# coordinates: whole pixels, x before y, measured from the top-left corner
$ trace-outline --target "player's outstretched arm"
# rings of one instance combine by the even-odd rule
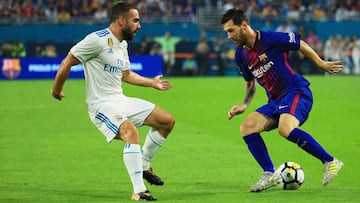
[[[153,78],[147,78],[140,75],[132,71],[128,70],[126,71],[124,71],[123,74],[122,80],[130,84],[147,87],[152,87],[159,90],[167,90],[171,88],[171,84],[170,84],[169,80],[163,80],[160,78],[164,76],[162,75],[158,75]]]
[[[318,54],[304,41],[302,39],[300,42],[300,52],[315,63],[317,67],[326,72],[331,73],[336,73],[341,71],[344,67],[341,61],[326,61],[322,60]]]
[[[57,73],[55,77],[54,83],[52,88],[51,91],[52,96],[57,99],[61,101],[64,96],[64,95],[62,91],[63,86],[69,74],[71,67],[80,63],[80,61],[76,58],[69,52],[67,56],[63,60],[61,63]]]
[[[254,79],[250,81],[246,81],[246,86],[245,84],[246,91],[245,89],[246,94],[244,100],[242,104],[233,106],[229,111],[228,114],[228,119],[230,120],[236,115],[243,114],[241,113],[245,112],[248,106],[251,102],[255,94],[256,90],[256,86],[255,79]]]

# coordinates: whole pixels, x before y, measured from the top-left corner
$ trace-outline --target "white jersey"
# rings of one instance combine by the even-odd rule
[[[86,101],[88,108],[88,112],[91,120],[95,125],[103,134],[109,143],[119,132],[119,127],[124,121],[129,120],[137,127],[142,126],[144,121],[155,108],[155,104],[138,98],[127,97],[123,94],[122,85],[122,72],[130,69],[130,63],[127,49],[129,44],[124,40],[120,42],[111,32],[108,28],[91,33],[69,50],[77,59],[83,63],[86,82]]]
[[[122,72],[130,69],[130,63],[127,49],[129,44],[124,40],[120,42],[111,32],[108,28],[106,28],[89,34],[81,41],[71,48],[70,52],[81,62],[83,63],[86,82],[86,102],[88,106],[97,108],[96,105],[103,102],[113,102],[122,101],[124,98],[122,87]]]

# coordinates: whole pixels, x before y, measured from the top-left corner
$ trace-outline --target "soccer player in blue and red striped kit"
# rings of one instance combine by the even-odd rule
[[[341,61],[336,61],[330,62],[322,60],[318,55],[308,44],[301,40],[301,36],[295,33],[268,32],[255,30],[251,28],[248,17],[242,10],[234,8],[225,12],[222,17],[221,21],[224,31],[227,33],[228,39],[232,40],[238,46],[235,53],[235,59],[245,81],[246,93],[243,103],[234,106],[229,110],[228,115],[229,120],[235,116],[244,113],[253,98],[256,89],[255,80],[266,90],[268,98],[268,103],[260,107],[246,117],[240,126],[240,132],[251,153],[263,170],[264,173],[258,182],[250,188],[250,192],[259,192],[279,184],[281,180],[280,176],[276,173],[265,144],[260,134],[261,132],[272,130],[277,128],[280,135],[292,142],[296,144],[305,151],[320,160],[324,166],[324,175],[323,184],[324,186],[334,179],[343,165],[341,161],[335,158],[331,155],[308,133],[299,128],[307,119],[311,110],[313,102],[312,92],[309,88],[310,83],[302,76],[296,73],[289,64],[288,57],[288,51],[293,50],[298,50],[306,57],[313,61],[318,68],[329,73],[336,73],[342,70],[343,66]]]

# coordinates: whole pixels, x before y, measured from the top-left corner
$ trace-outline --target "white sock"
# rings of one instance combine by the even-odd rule
[[[153,128],[151,128],[148,133],[145,140],[144,144],[142,148],[142,158],[143,170],[147,170],[150,166],[150,163],[152,159],[157,152],[165,141],[165,139],[158,131]]]
[[[147,189],[146,188],[143,179],[142,160],[142,156],[140,146],[139,144],[125,144],[123,152],[123,157],[124,163],[130,177],[133,186],[133,190],[135,194]]]

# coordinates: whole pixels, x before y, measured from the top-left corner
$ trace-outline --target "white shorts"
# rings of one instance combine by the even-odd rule
[[[137,127],[142,126],[145,120],[155,108],[155,104],[138,98],[126,97],[120,102],[106,102],[95,105],[99,108],[95,109],[89,109],[88,112],[91,120],[95,125],[102,133],[106,138],[107,142],[111,142],[118,133],[120,125],[125,121],[129,120]]]

